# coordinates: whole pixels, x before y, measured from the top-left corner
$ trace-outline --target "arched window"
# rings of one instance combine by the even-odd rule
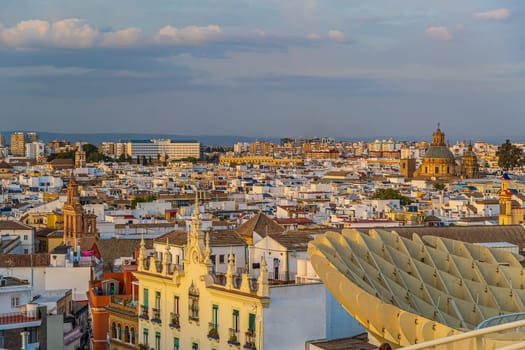
[[[131,344],[135,344],[136,335],[135,333],[135,329],[132,327],[130,331],[131,340]]]
[[[130,335],[129,328],[130,327],[126,326],[124,332],[124,339],[126,343],[130,343]]]
[[[115,322],[113,322],[111,326],[111,338],[115,339],[117,336],[117,331]]]
[[[118,324],[117,329],[117,339],[121,340],[122,338],[122,331],[121,324]]]

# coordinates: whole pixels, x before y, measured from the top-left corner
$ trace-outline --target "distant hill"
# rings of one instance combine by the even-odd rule
[[[98,144],[102,142],[115,142],[127,140],[139,140],[160,139],[162,138],[176,140],[196,140],[200,142],[204,145],[232,145],[238,142],[252,142],[258,140],[262,140],[270,142],[279,142],[279,138],[262,138],[226,135],[186,135],[164,134],[136,133],[66,133],[44,132],[36,131],[40,139],[45,142],[56,140],[66,140],[71,142],[82,141],[94,144]],[[3,132],[7,142],[9,142],[8,136],[10,132]]]

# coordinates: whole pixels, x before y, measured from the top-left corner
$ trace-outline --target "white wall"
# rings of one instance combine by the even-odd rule
[[[305,341],[316,339],[333,339],[343,337],[349,337],[361,333],[362,329],[357,323],[331,296],[323,284],[306,284],[302,285],[272,286],[270,290],[270,305],[268,309],[264,309],[263,342],[264,349],[294,350],[299,349],[305,349]]]
[[[74,301],[81,300],[87,300],[87,294],[89,281],[91,277],[91,267],[52,268],[46,268],[45,279],[45,290],[62,289],[71,289],[72,291]]]

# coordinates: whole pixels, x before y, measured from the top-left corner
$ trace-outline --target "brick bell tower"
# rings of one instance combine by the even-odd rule
[[[83,246],[83,240],[93,240],[96,236],[96,215],[92,212],[85,212],[80,202],[78,184],[73,174],[71,174],[67,189],[67,200],[63,207],[64,234],[63,239],[64,245],[74,247],[75,253],[78,246]]]

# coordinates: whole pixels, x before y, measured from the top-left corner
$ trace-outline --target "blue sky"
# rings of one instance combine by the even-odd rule
[[[29,129],[66,132],[136,132],[260,136],[264,137],[326,135],[340,138],[429,136],[439,121],[450,139],[517,138],[525,128],[525,24],[523,0],[468,0],[464,1],[440,0],[427,1],[415,0],[180,0],[98,0],[82,1],[60,0],[2,0],[0,7],[0,77],[1,130]]]

